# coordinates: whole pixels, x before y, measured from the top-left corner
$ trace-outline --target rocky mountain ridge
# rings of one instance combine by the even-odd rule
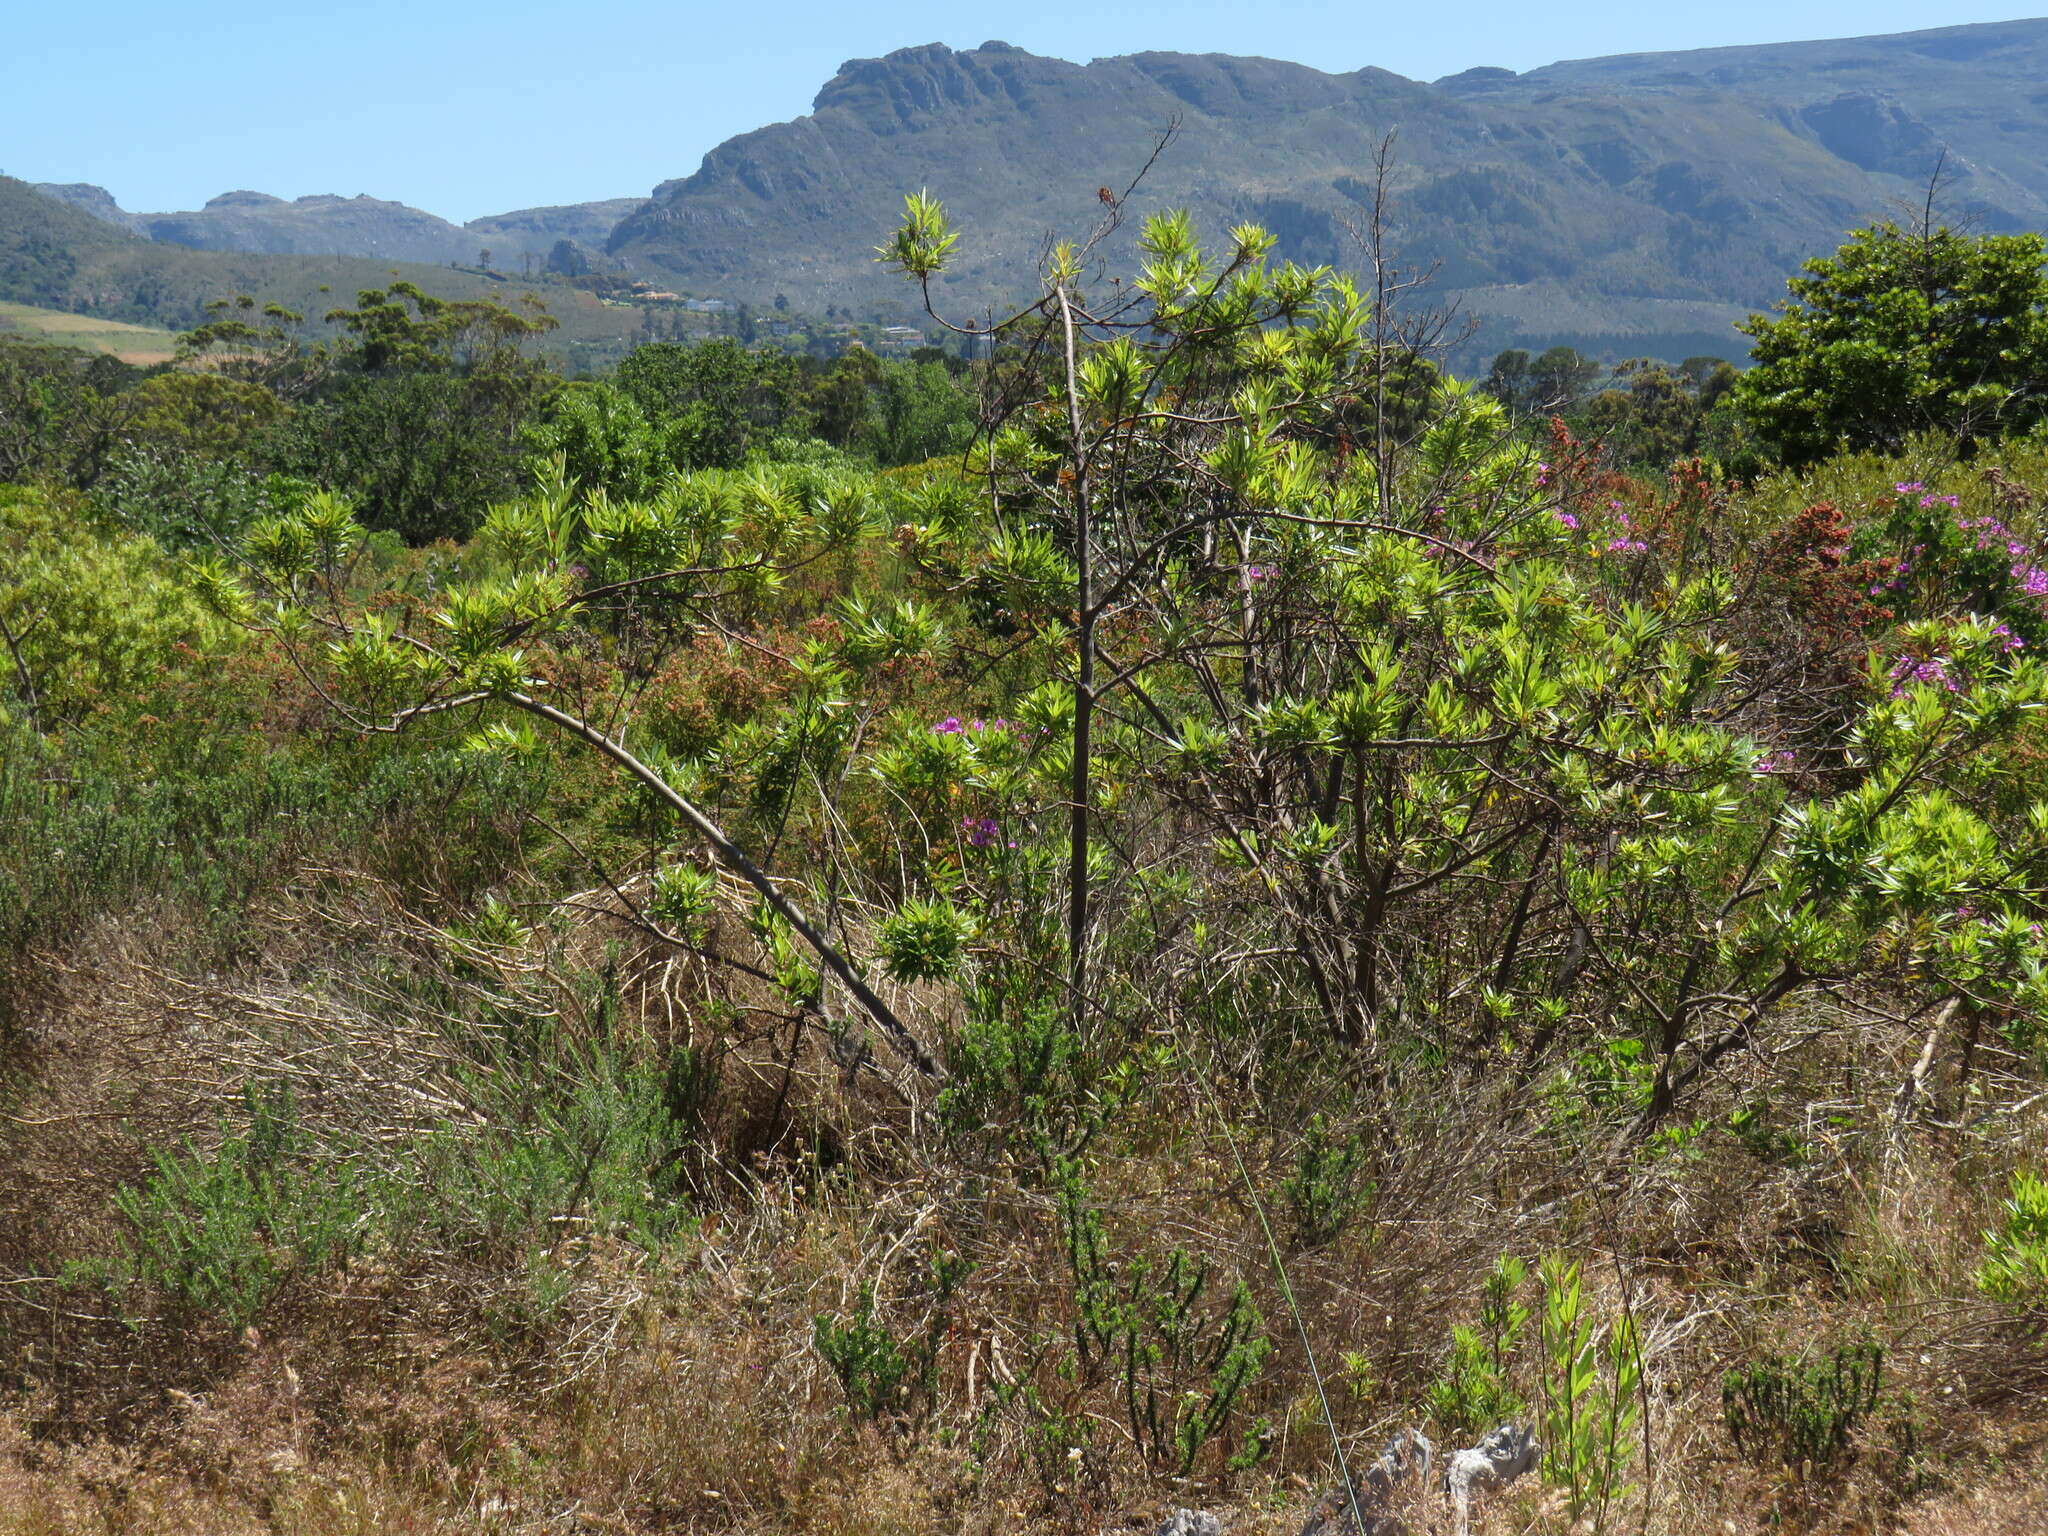
[[[526,268],[581,271],[610,264],[603,250],[612,228],[644,199],[620,198],[579,205],[510,211],[458,225],[402,203],[361,195],[316,194],[289,199],[246,189],[228,191],[208,200],[200,210],[140,214],[123,209],[110,191],[94,184],[43,184],[35,189],[143,238],[193,249],[288,255],[367,257],[412,263],[478,265],[482,251],[489,249],[493,265],[516,271]]]
[[[2048,21],[2019,21],[1877,37],[1565,61],[1521,74],[1482,66],[1426,83],[1371,66],[1336,73],[1275,59],[1154,52],[1073,64],[993,41],[965,51],[934,43],[846,63],[820,91],[809,114],[731,138],[651,196],[515,211],[457,225],[381,199],[227,193],[194,212],[130,215],[101,187],[44,185],[40,190],[144,238],[207,249],[362,256],[468,266],[488,247],[498,270],[619,268],[673,290],[910,318],[914,296],[870,259],[912,189],[942,197],[962,232],[959,260],[938,289],[944,303],[969,311],[1022,293],[1048,237],[1086,231],[1100,214],[1099,189],[1123,187],[1169,127],[1174,137],[1134,199],[1133,212],[1184,205],[1211,235],[1242,219],[1267,224],[1292,259],[1357,268],[1381,145],[1392,145],[1387,245],[1407,272],[1432,272],[1431,302],[1458,307],[1479,329],[1466,349],[1566,341],[1596,353],[1743,354],[1732,321],[1781,297],[1786,276],[1853,226],[1922,199],[1938,170],[1942,211],[1986,230],[2048,229]],[[1130,230],[1107,253],[1111,270],[1128,268]]]

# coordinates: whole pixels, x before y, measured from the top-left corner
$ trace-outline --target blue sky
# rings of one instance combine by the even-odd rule
[[[1425,80],[1479,64],[1525,69],[1566,57],[1894,32],[2029,16],[2028,7],[1957,11],[1934,0],[1728,0],[1713,6],[1655,7],[1636,0],[1581,0],[1561,6],[1482,0],[1380,6],[1265,0],[1036,1],[1017,6],[792,0],[768,4],[561,3],[557,0],[367,0],[341,5],[125,0],[69,4],[18,4],[0,29],[0,172],[30,180],[99,182],[138,212],[191,208],[224,189],[247,188],[283,195],[372,192],[460,220],[525,206],[647,193],[655,182],[693,172],[706,150],[733,134],[800,114],[842,61],[935,40],[963,48],[994,38],[1075,61],[1148,49],[1265,54],[1339,72],[1371,64]]]

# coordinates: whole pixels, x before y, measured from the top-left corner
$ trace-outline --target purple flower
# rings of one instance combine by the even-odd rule
[[[999,831],[996,821],[987,817],[967,817],[962,820],[961,827],[970,845],[976,848],[988,848],[998,840]]]
[[[1572,513],[1567,511],[1559,511],[1553,514],[1557,522],[1564,528],[1568,530],[1577,530],[1580,526],[1578,518]]]
[[[1248,565],[1244,568],[1245,576],[1249,581],[1256,582],[1268,579],[1278,574],[1277,568],[1255,565]]]
[[[940,734],[960,734],[964,732],[965,728],[960,720],[954,716],[949,716],[932,727],[933,731]]]
[[[1610,541],[1606,546],[1607,553],[1631,554],[1641,553],[1647,550],[1647,544],[1640,539],[1617,538]]]
[[[1894,684],[1890,696],[1894,699],[1904,698],[1909,683],[1937,684],[1951,693],[1961,692],[1961,682],[1949,669],[1950,664],[1947,659],[1939,656],[1925,659],[1903,656],[1895,660],[1888,675]]]
[[[1925,489],[1924,483],[1916,481],[1900,482],[1895,484],[1895,492],[1902,495],[1919,493]]]
[[[1793,768],[1796,762],[1796,752],[1788,749],[1783,749],[1760,756],[1753,765],[1752,771],[1757,774],[1764,775],[1788,772]]]

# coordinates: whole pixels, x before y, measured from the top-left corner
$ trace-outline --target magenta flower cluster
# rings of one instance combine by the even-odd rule
[[[989,721],[977,719],[964,723],[956,716],[949,716],[932,726],[932,730],[939,734],[960,734],[990,732],[1005,732],[1017,729],[1023,729],[1002,718]]]
[[[1608,553],[1621,554],[1633,554],[1645,552],[1648,547],[1646,542],[1633,536],[1632,520],[1617,501],[1609,501],[1609,508],[1614,514],[1618,525],[1623,531],[1621,535],[1608,541],[1605,547]]]
[[[1890,695],[1894,700],[1903,698],[1909,685],[1915,683],[1937,684],[1951,693],[1962,691],[1961,682],[1951,670],[1949,660],[1940,656],[1924,659],[1902,656],[1895,661],[1889,672],[1889,677],[1893,684]]]
[[[1796,764],[1797,753],[1789,749],[1781,749],[1758,757],[1753,765],[1752,772],[1759,774],[1777,774],[1791,771]]]
[[[1894,487],[1894,492],[1903,498],[1918,497],[1918,506],[1924,509],[1941,505],[1955,510],[1960,507],[1960,497],[1952,493],[1932,493],[1927,491],[1923,481],[1897,482]]]
[[[1958,519],[1955,524],[1960,531],[1974,532],[1976,548],[1981,551],[1996,550],[2011,559],[2009,573],[2027,596],[2048,599],[2048,571],[2034,561],[2025,542],[2014,536],[2004,523],[1990,515],[1974,519]]]
[[[991,817],[969,817],[962,818],[961,830],[970,846],[979,849],[985,849],[996,845],[1000,838],[1000,830],[997,822]],[[1013,840],[1006,845],[1012,849],[1017,846]]]
[[[1925,545],[1914,545],[1909,557],[1901,557],[1893,561],[1890,579],[1878,584],[1872,584],[1868,589],[1868,594],[1873,597],[1880,596],[1883,592],[1898,589],[1913,569],[1912,560],[1924,551]]]

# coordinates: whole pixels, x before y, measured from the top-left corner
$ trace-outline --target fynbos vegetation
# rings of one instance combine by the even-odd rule
[[[2048,567],[2039,241],[1878,228],[1802,278],[1751,370],[1635,367],[1598,393],[1576,354],[1503,358],[1483,385],[1453,378],[1392,283],[1289,262],[1249,223],[1215,241],[1106,187],[1092,235],[1051,249],[1036,297],[1004,317],[949,315],[943,276],[975,243],[922,194],[883,251],[950,350],[813,367],[728,342],[644,346],[608,378],[566,382],[531,355],[546,315],[399,286],[365,291],[316,346],[283,309],[225,311],[149,372],[37,345],[0,355],[0,1531],[1099,1531],[1198,1504],[1247,1533],[1390,1519],[1498,1531],[2024,1531],[2044,1510],[2048,920]],[[1905,381],[1865,289],[1912,298],[1929,262],[1961,271]],[[1996,370],[1972,367],[1978,318],[2013,330]]]

